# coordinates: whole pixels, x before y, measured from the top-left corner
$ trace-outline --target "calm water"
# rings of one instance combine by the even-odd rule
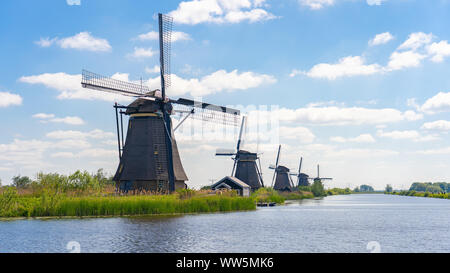
[[[68,242],[73,241],[79,242],[82,252],[368,252],[367,245],[370,241],[378,242],[382,252],[450,252],[450,200],[382,195],[350,195],[328,197],[321,200],[309,200],[272,208],[263,208],[256,211],[218,214],[193,215],[174,217],[120,218],[60,220],[32,220],[0,221],[0,252],[68,252],[67,247]]]

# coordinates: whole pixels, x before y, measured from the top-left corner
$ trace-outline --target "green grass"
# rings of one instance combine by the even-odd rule
[[[223,212],[245,210],[254,210],[256,207],[254,200],[250,198],[223,196],[197,196],[180,200],[179,195],[124,196],[106,197],[70,197],[58,196],[57,200],[42,196],[40,197],[33,197],[9,196],[3,194],[0,198],[0,217],[57,217],[74,216],[78,217],[109,216],[150,215],[171,214]]]
[[[398,195],[405,196],[424,197],[435,198],[446,199],[450,199],[450,193],[441,193],[421,192],[417,192],[413,190],[408,190],[410,191],[390,192],[392,193],[385,192],[385,194]]]
[[[275,190],[271,188],[261,188],[251,194],[252,199],[254,199],[256,203],[257,202],[267,203],[268,202],[274,202],[280,204],[284,203],[285,199],[280,193]]]

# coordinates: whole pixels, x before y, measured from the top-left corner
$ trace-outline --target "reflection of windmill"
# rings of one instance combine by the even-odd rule
[[[246,117],[243,116],[240,130],[239,137],[237,144],[236,151],[223,151],[219,150],[216,152],[216,156],[233,156],[234,163],[232,172],[231,176],[233,176],[244,182],[251,187],[252,190],[255,190],[259,188],[264,186],[260,169],[260,160],[257,153],[252,153],[241,149],[242,141],[242,136],[246,121]],[[258,159],[259,167],[256,162]]]
[[[308,178],[308,179],[315,181],[313,182],[318,181],[322,182],[322,180],[332,180],[332,178],[326,178],[320,177],[319,163],[317,166],[317,177],[313,178]]]
[[[297,176],[297,174],[295,173],[291,173],[289,168],[279,165],[279,158],[281,149],[281,145],[279,145],[276,161],[275,165],[270,165],[269,168],[274,170],[274,175],[272,181],[272,186],[275,190],[282,191],[292,191],[294,187],[293,180],[292,182],[291,176]]]
[[[120,106],[115,103],[120,163],[113,179],[120,191],[136,190],[167,191],[172,192],[176,189],[186,187],[184,182],[188,179],[183,168],[175,139],[170,115],[174,113],[174,105],[186,112],[192,117],[207,120],[216,120],[220,118],[223,123],[235,124],[240,111],[228,108],[181,98],[176,100],[170,99],[166,94],[166,90],[170,85],[170,48],[172,24],[172,18],[165,15],[159,14],[160,73],[161,77],[161,90],[151,90],[146,86],[112,79],[89,72],[83,70],[82,87],[138,98],[127,106]],[[122,134],[120,138],[117,108],[126,110],[120,112],[122,121],[122,114],[130,116],[125,144],[123,140],[123,123],[121,127]]]
[[[309,180],[308,182],[309,177],[310,176],[304,173],[301,173],[302,162],[302,158],[301,156],[300,161],[299,168],[297,176],[297,186],[309,186]]]

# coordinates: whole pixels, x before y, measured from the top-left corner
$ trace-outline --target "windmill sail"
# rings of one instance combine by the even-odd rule
[[[176,110],[184,108],[184,113],[189,113],[190,117],[215,122],[222,120],[222,123],[236,125],[240,111],[235,109],[182,98],[175,100],[168,98],[166,91],[171,84],[170,77],[170,62],[172,18],[166,15],[158,14],[159,27],[161,90],[152,90],[147,86],[113,79],[84,70],[81,83],[84,88],[113,93],[137,98],[127,106],[115,105],[116,113],[117,130],[119,136],[119,125],[117,111],[118,107],[127,111],[120,111],[122,119],[122,114],[129,115],[128,129],[125,143],[120,144],[120,139],[118,135],[120,162],[114,177],[118,189],[122,191],[137,190],[165,191],[172,192],[176,189],[186,187],[185,181],[188,180],[182,165],[175,138],[170,115],[174,114]]]
[[[236,151],[232,151],[228,150],[218,149],[215,156],[234,156],[233,160],[234,160],[232,172],[231,176],[233,176],[237,178],[245,183],[250,186],[252,190],[256,190],[264,186],[261,173],[256,162],[259,158],[257,154],[247,151],[241,149],[243,140],[243,133],[246,121],[245,115],[242,119],[240,131],[238,140],[236,146]]]

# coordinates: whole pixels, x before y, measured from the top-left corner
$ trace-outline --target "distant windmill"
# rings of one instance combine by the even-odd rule
[[[297,186],[309,186],[309,180],[308,182],[309,177],[310,176],[304,173],[301,173],[302,162],[302,158],[301,156],[300,160],[298,172],[297,177]]]
[[[326,178],[320,177],[320,173],[319,164],[317,166],[317,177],[313,178],[308,178],[308,179],[315,181],[313,182],[318,181],[322,182],[322,180],[332,180],[332,178]]]
[[[219,120],[224,124],[230,124],[237,125],[240,111],[233,109],[195,101],[188,99],[180,98],[176,100],[167,97],[166,90],[170,85],[170,50],[172,26],[173,19],[167,15],[158,14],[159,28],[161,90],[151,90],[145,85],[116,80],[83,70],[82,77],[82,87],[100,91],[110,92],[135,98],[137,99],[127,106],[122,106],[115,104],[120,163],[113,179],[119,191],[139,190],[170,192],[186,187],[185,183],[188,179],[183,168],[176,143],[170,115],[175,113],[174,105],[192,117],[204,120]],[[129,115],[128,129],[125,144],[123,138],[123,131],[122,114]],[[120,112],[121,116],[121,138],[119,131],[118,109],[126,109]]]
[[[291,173],[289,168],[279,165],[279,160],[281,148],[281,145],[279,145],[276,161],[275,165],[270,165],[269,168],[274,170],[274,173],[272,181],[272,188],[278,191],[292,191],[294,188],[294,184],[291,178],[291,176],[295,176],[299,175],[295,173]]]
[[[243,141],[242,137],[246,122],[246,118],[247,117],[243,116],[240,130],[239,137],[237,144],[236,151],[216,150],[216,156],[232,156],[234,163],[231,175],[235,177],[244,182],[251,187],[252,190],[256,190],[264,186],[262,176],[260,170],[260,160],[257,153],[253,153],[241,149],[242,141]],[[259,164],[259,168],[257,163],[256,160]]]

